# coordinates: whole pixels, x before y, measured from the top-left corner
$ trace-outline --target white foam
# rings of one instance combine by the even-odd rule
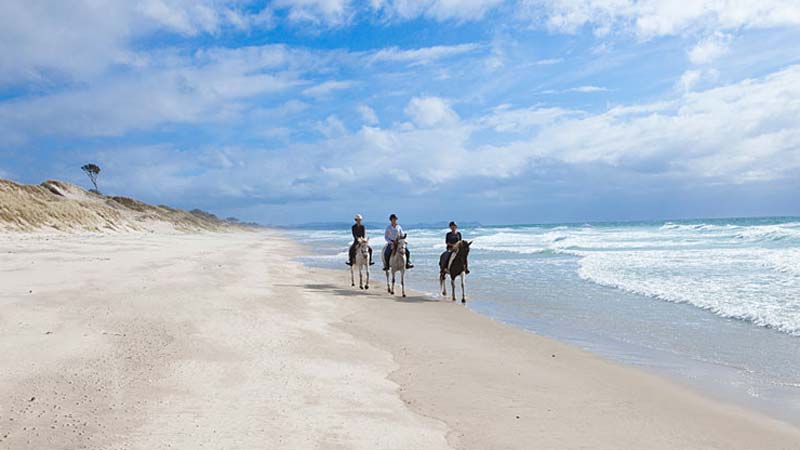
[[[604,285],[672,302],[690,304],[713,312],[724,317],[746,320],[758,325],[772,328],[795,335],[800,335],[800,274],[796,269],[800,256],[795,250],[790,254],[778,254],[774,249],[728,249],[664,250],[604,252],[584,253],[579,262],[579,274],[582,278]]]

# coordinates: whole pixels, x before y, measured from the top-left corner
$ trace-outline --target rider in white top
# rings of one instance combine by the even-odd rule
[[[395,223],[394,225],[391,224],[386,227],[385,234],[385,240],[387,243],[391,243],[399,236],[403,236],[403,231],[400,225]]]
[[[387,226],[385,232],[385,240],[387,244],[384,253],[384,271],[388,269],[388,260],[391,253],[391,245],[398,236],[403,236],[404,234],[402,227],[397,222],[397,216],[394,214],[390,214],[390,225]],[[406,268],[409,269],[414,267],[411,263],[410,256],[410,252],[406,247],[406,255],[407,259]]]

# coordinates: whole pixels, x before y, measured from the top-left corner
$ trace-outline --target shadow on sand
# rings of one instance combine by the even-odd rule
[[[398,294],[393,296],[387,292],[384,284],[375,285],[371,286],[369,290],[362,290],[355,287],[344,287],[326,283],[318,284],[311,283],[302,285],[305,290],[330,293],[334,295],[350,297],[367,296],[365,295],[388,297],[397,302],[410,303],[432,303],[439,302],[439,300],[422,295],[408,295],[404,299],[399,293],[399,286],[396,287]]]

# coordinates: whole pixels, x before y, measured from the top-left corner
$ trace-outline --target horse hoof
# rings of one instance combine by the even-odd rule
[[[467,300],[463,299],[461,300],[462,304],[465,304],[467,302],[465,301]]]
[[[367,289],[368,291],[369,287],[367,284],[367,287],[366,285],[364,289]]]
[[[404,294],[402,294],[402,297],[404,298],[407,296]]]
[[[364,289],[363,286],[359,286],[360,289]]]
[[[351,283],[351,287],[354,287],[355,286],[354,282],[352,285]]]

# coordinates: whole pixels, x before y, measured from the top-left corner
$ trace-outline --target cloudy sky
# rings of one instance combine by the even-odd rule
[[[455,218],[492,224],[761,215],[800,215],[800,3],[796,0],[352,0],[105,0],[5,0],[0,3],[0,176],[31,184],[53,177],[89,186],[79,167],[89,161],[101,166],[100,188],[107,193],[274,224],[348,220],[355,211],[377,221],[396,211],[407,223]]]

